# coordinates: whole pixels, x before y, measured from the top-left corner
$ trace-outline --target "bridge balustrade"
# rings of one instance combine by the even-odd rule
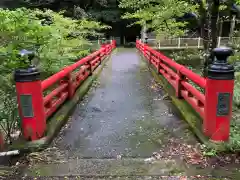
[[[30,140],[35,140],[39,139],[44,136],[46,129],[47,120],[57,111],[59,107],[63,104],[69,99],[73,98],[76,91],[79,87],[94,71],[101,63],[111,52],[116,46],[115,40],[111,40],[113,41],[110,43],[103,44],[100,49],[93,53],[79,60],[75,63],[66,67],[57,73],[42,81],[41,76],[39,71],[36,67],[32,66],[27,69],[19,69],[15,71],[15,75],[16,87],[19,111],[19,114],[21,118],[22,129],[22,133],[25,139]]]
[[[205,78],[198,75],[182,65],[177,63],[171,59],[167,57],[160,52],[137,40],[136,42],[136,46],[150,64],[153,65],[159,74],[161,74],[175,90],[176,96],[180,99],[184,99],[199,115],[203,120],[203,128],[204,134],[214,141],[227,141],[229,138],[231,114],[232,112],[232,102],[234,82],[234,69],[232,65],[227,64],[227,57],[231,55],[232,51],[228,48],[216,48],[214,52],[217,59],[213,64],[208,67],[208,76]],[[191,82],[193,82],[196,86],[193,86]],[[197,86],[200,88],[195,88]]]

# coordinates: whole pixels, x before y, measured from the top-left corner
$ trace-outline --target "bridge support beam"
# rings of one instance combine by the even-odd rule
[[[234,84],[234,70],[233,66],[227,63],[227,58],[232,54],[232,50],[229,48],[214,48],[213,52],[216,59],[207,69],[206,85],[205,94],[205,115],[203,124],[203,128],[204,132],[212,141],[217,142],[221,142],[228,141],[230,132],[230,123],[232,111],[232,103]]]

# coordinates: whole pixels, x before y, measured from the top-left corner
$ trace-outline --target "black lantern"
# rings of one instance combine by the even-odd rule
[[[233,65],[229,64],[227,61],[229,56],[233,55],[233,51],[231,48],[227,47],[221,47],[213,49],[212,54],[213,57],[214,55],[214,59],[212,63],[207,67],[206,72],[207,77],[211,79],[218,79],[225,80],[234,79],[234,69]]]
[[[19,55],[21,59],[24,63],[26,65],[38,66],[39,62],[39,58],[34,51],[31,51],[24,49],[20,51],[19,54]]]
[[[149,43],[148,42],[148,37],[145,37],[145,44]]]
[[[100,43],[105,44],[106,42],[106,38],[102,38],[102,42]]]
[[[34,51],[29,51],[25,49],[24,49],[20,51],[18,55],[22,63],[22,66],[15,70],[14,74],[14,78],[16,82],[29,82],[37,80],[40,80],[40,72],[37,67],[38,63],[39,63],[39,59],[36,55]],[[31,112],[30,110],[29,112]]]

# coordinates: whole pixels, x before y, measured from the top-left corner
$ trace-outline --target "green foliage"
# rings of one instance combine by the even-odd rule
[[[235,51],[234,55],[229,58],[229,63],[233,64],[236,72],[235,75],[234,94],[233,99],[234,105],[239,106],[240,106],[240,48],[239,43],[240,45],[240,39],[238,38],[233,38],[229,43]],[[239,32],[235,32],[235,36],[238,37],[239,37]]]
[[[238,119],[239,119],[239,115],[235,114],[235,116],[231,122],[230,135],[230,142],[227,146],[229,150],[235,152],[239,152],[240,150],[240,127],[239,123],[240,123]]]
[[[120,10],[118,7],[118,0],[90,0],[92,1],[86,0],[70,0],[72,1],[66,0],[40,0],[42,1],[36,0],[19,0],[25,2],[24,4],[25,6],[34,7],[44,8],[47,7],[55,11],[62,10],[60,9],[64,9],[66,10],[65,15],[78,19],[85,18],[87,17],[105,22],[116,22],[121,20],[120,17]]]
[[[238,6],[239,4],[240,6],[240,0],[234,0]]]
[[[158,36],[178,36],[184,34],[184,28],[187,24],[184,22],[177,22],[175,18],[183,16],[187,12],[197,12],[197,6],[186,1],[172,0],[121,0],[120,5],[121,8],[127,8],[132,10],[132,12],[129,12],[124,15],[123,18],[130,19],[136,19],[136,23],[143,25],[147,24],[147,27],[152,29],[156,32]]]
[[[234,87],[234,92],[233,101],[236,106],[240,106],[240,78],[239,73],[236,73],[235,78],[236,76]]]
[[[99,35],[96,31],[106,27],[97,22],[84,19],[80,20],[74,20],[63,16],[62,13],[58,13],[48,10],[44,12],[39,10],[32,11],[27,9],[18,9],[14,11],[6,10],[0,10],[0,20],[1,46],[0,50],[2,63],[5,66],[4,69],[8,69],[10,72],[17,67],[24,66],[23,62],[18,60],[17,55],[19,50],[24,49],[35,50],[39,56],[41,60],[40,64],[43,71],[46,69],[51,72],[55,72],[66,65],[67,65],[80,56],[87,54],[86,49],[82,48],[89,44],[86,38],[90,35],[93,36]],[[52,23],[48,26],[41,26],[42,21],[38,17],[41,15],[48,16],[53,19]]]
[[[217,155],[217,150],[212,148],[210,148],[204,144],[202,144],[201,147],[202,152],[204,156],[212,157]]]
[[[202,63],[203,58],[204,59],[203,55],[203,51],[196,49],[185,49],[187,50],[178,51],[174,51],[170,54],[166,56],[168,56],[175,60],[177,62],[186,66],[191,66],[189,67],[197,68],[201,67]]]
[[[0,96],[1,100],[0,107],[0,114],[2,129],[9,131],[7,128],[11,124],[15,124],[11,121],[16,119],[16,108],[15,89],[12,74],[14,69],[27,67],[30,63],[24,58],[19,57],[19,51],[23,49],[31,50],[35,51],[40,60],[37,65],[46,77],[60,70],[65,66],[75,62],[75,60],[89,54],[91,44],[87,39],[88,36],[95,36],[99,35],[98,31],[108,27],[104,26],[97,22],[88,20],[87,19],[75,20],[63,16],[63,12],[57,13],[50,10],[43,11],[39,10],[32,10],[24,8],[20,8],[12,11],[7,9],[0,9],[0,68],[0,81],[1,85],[0,90]],[[12,132],[7,132],[8,134]]]

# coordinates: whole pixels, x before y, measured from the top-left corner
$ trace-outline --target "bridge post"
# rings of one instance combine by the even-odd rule
[[[201,42],[201,37],[198,37],[198,48],[200,48]]]
[[[221,36],[218,37],[218,42],[217,47],[220,47],[221,43]]]
[[[103,50],[104,57],[107,53],[106,45],[105,44],[101,44],[101,47]]]
[[[0,130],[0,151],[3,151],[5,147],[5,143],[3,134]]]
[[[178,41],[178,48],[182,47],[181,46],[181,38],[179,36]]]
[[[148,60],[147,55],[147,49],[148,37],[145,37],[144,48],[144,55]]]
[[[21,125],[22,133],[25,139],[28,140],[36,140],[42,137],[43,137],[46,127],[46,118],[44,110],[44,105],[42,88],[41,86],[40,73],[39,71],[36,67],[32,66],[28,67],[30,68],[22,69],[17,69],[14,74],[14,78],[16,83],[16,88],[18,104],[19,113],[21,120]]]
[[[162,62],[160,58],[158,57],[157,69],[158,73],[158,74],[162,74],[160,72],[161,68],[161,64]]]
[[[113,43],[113,49],[116,48],[116,40],[114,38]]]
[[[182,81],[186,80],[186,77],[185,76],[181,74],[180,70],[177,71],[178,77],[178,78],[176,82],[177,82],[176,85],[176,97],[180,99],[182,98],[181,93],[182,88],[183,88],[181,84]]]
[[[68,97],[70,100],[74,95],[73,81],[71,73],[67,76],[68,90],[68,94],[69,92]]]
[[[207,71],[206,83],[205,94],[205,115],[203,123],[203,130],[205,135],[209,136],[211,140],[217,142],[221,142],[228,141],[229,137],[230,129],[230,124],[232,109],[232,103],[234,84],[234,67],[227,63],[227,59],[232,53],[232,49],[225,47],[223,48],[214,48],[213,52],[216,58],[214,62],[208,66]]]
[[[148,57],[149,65],[153,64],[152,63],[152,53],[150,49],[149,54],[149,59]]]
[[[146,59],[146,44],[143,44],[143,54]]]

